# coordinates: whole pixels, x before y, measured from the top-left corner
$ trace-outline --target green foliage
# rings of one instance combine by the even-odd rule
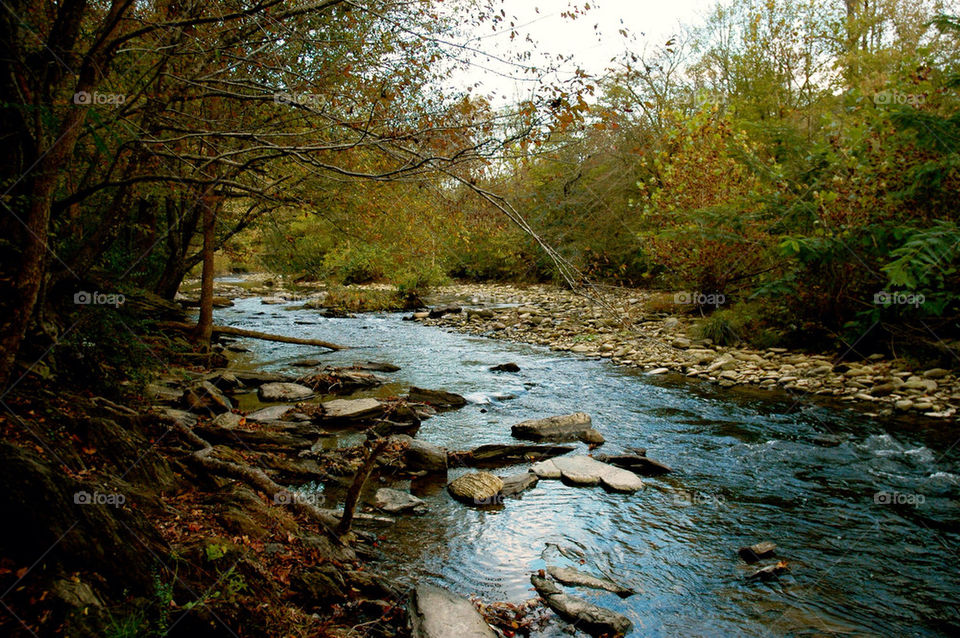
[[[780,345],[784,338],[784,328],[778,324],[778,315],[775,308],[767,301],[754,300],[749,302],[740,302],[729,308],[720,309],[696,322],[694,326],[694,332],[697,337],[709,339],[717,345],[733,345],[745,343],[758,348],[765,348]]]

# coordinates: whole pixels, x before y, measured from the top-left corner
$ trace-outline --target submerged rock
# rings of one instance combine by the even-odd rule
[[[532,465],[530,470],[543,479],[560,479],[576,485],[595,485],[599,484],[610,491],[627,492],[633,492],[643,488],[643,482],[637,475],[627,470],[615,467],[583,455],[560,457],[539,462]]]
[[[747,547],[741,547],[738,551],[739,556],[749,564],[757,563],[760,559],[771,556],[775,553],[776,547],[774,543],[768,541],[764,541]]]
[[[448,489],[452,496],[465,503],[476,505],[488,505],[497,503],[504,484],[502,479],[488,472],[475,472],[458,477],[448,485]]]
[[[613,465],[630,471],[643,476],[647,476],[660,475],[673,472],[672,468],[660,462],[648,458],[644,455],[635,454],[615,455],[608,456],[608,455],[597,454],[593,457],[599,461]]]
[[[576,597],[563,593],[554,583],[543,577],[533,574],[531,581],[537,592],[547,605],[559,616],[579,629],[593,636],[616,635],[620,636],[629,632],[632,628],[632,622],[624,616],[611,610],[603,608]]]
[[[351,367],[355,369],[376,372],[395,372],[401,370],[400,366],[385,362],[378,362],[368,361],[366,362],[362,362],[354,363]]]
[[[445,589],[425,583],[417,586],[410,595],[409,612],[412,638],[496,638],[497,636],[470,601],[455,595]]]
[[[510,372],[515,373],[520,371],[519,365],[513,362],[510,362],[502,364],[496,365],[489,368],[490,371],[499,372]]]
[[[591,575],[571,567],[562,567],[548,566],[547,570],[550,576],[555,580],[565,585],[574,586],[578,586],[609,591],[623,597],[627,597],[634,594],[634,590],[622,586],[606,578],[602,578]]]

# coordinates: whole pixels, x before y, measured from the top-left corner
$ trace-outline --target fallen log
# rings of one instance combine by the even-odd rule
[[[216,326],[212,328],[213,334],[223,334],[284,343],[322,347],[334,350],[341,350],[348,349],[348,346],[340,345],[317,339],[306,339],[266,333],[227,326]],[[196,328],[194,324],[186,322],[164,321],[157,324],[161,327],[193,332]]]

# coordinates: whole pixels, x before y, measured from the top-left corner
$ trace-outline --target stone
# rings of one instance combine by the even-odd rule
[[[293,380],[283,375],[273,373],[257,371],[251,371],[233,370],[232,372],[223,374],[229,374],[243,386],[254,387],[267,383],[276,382],[288,382]]]
[[[623,636],[632,630],[632,621],[620,614],[595,605],[584,600],[564,593],[553,583],[545,578],[535,574],[531,577],[531,581],[538,594],[551,609],[559,616],[579,629],[593,636]]]
[[[224,428],[234,428],[239,426],[244,418],[241,415],[230,412],[226,412],[219,415],[213,419],[212,424],[217,427]]]
[[[568,440],[576,440],[586,431],[592,429],[592,421],[588,413],[578,412],[573,414],[554,416],[541,419],[525,421],[512,426],[511,431],[513,436],[520,439],[561,441]]]
[[[647,373],[649,375],[659,375],[667,373],[670,371],[669,368],[663,367],[659,367],[652,370]]]
[[[747,547],[741,547],[738,551],[739,556],[749,564],[757,563],[760,559],[771,556],[775,553],[776,545],[768,541],[764,541]]]
[[[408,468],[413,471],[425,471],[431,473],[445,473],[447,470],[447,453],[443,448],[417,439],[412,439],[404,453],[404,458]]]
[[[390,488],[381,488],[376,491],[373,500],[374,507],[393,514],[411,511],[418,512],[422,512],[427,509],[426,504],[420,499],[406,492]]]
[[[581,433],[578,438],[581,442],[589,444],[592,449],[605,443],[605,439],[600,432],[592,428],[591,428]]]
[[[942,368],[934,368],[926,370],[923,374],[924,379],[939,379],[949,375],[950,371]]]
[[[488,472],[475,472],[461,476],[450,483],[447,487],[452,496],[463,502],[475,505],[495,504],[504,484],[502,479]]]
[[[356,420],[381,415],[386,408],[379,400],[372,398],[364,398],[362,399],[337,399],[322,403],[323,418],[329,420]]]
[[[184,392],[181,403],[187,410],[196,413],[213,415],[231,411],[233,407],[232,403],[218,388],[208,381],[203,381],[192,386]]]
[[[159,383],[152,383],[146,385],[145,392],[147,398],[156,403],[174,405],[179,404],[182,400],[184,393],[182,389],[173,388]]]
[[[532,465],[530,470],[542,479],[562,479],[570,483],[580,485],[594,485],[599,484],[610,491],[623,492],[633,492],[643,488],[643,481],[635,473],[596,460],[588,456],[579,455],[559,457],[539,462]]]
[[[294,407],[289,405],[275,405],[262,408],[248,414],[247,417],[248,421],[264,422],[284,420],[284,416]]]
[[[490,367],[490,371],[499,372],[519,372],[520,368],[518,364],[511,362],[507,363],[501,364]]]
[[[272,382],[261,385],[258,389],[258,396],[261,401],[269,402],[294,401],[301,401],[310,398],[315,395],[314,390],[306,386],[294,383],[278,382]]]
[[[452,305],[433,308],[427,314],[428,318],[439,318],[449,314],[458,314],[462,312],[462,308],[460,306]]]
[[[502,478],[503,486],[501,493],[504,496],[513,496],[533,487],[539,482],[539,478],[534,474],[530,472],[525,472],[507,476]]]
[[[401,370],[400,366],[385,362],[378,362],[368,361],[366,362],[361,362],[353,364],[351,367],[355,369],[376,372],[385,372],[389,373]]]
[[[600,578],[586,573],[571,567],[564,567],[548,566],[547,571],[550,577],[564,585],[585,587],[609,591],[623,597],[627,597],[634,594],[634,590],[622,586],[606,578]]]
[[[497,638],[497,634],[486,623],[480,614],[469,600],[456,596],[447,590],[428,583],[421,583],[411,593],[409,605],[409,614],[412,638]]]
[[[638,475],[647,476],[660,475],[673,472],[672,468],[658,461],[648,458],[644,455],[636,454],[612,455],[596,454],[593,458],[598,461],[628,470]]]
[[[472,466],[489,467],[536,461],[568,453],[575,449],[569,446],[528,444],[484,444],[470,451],[451,453],[461,463]]]
[[[587,353],[591,351],[591,349],[588,345],[584,344],[578,344],[571,347],[570,350],[571,352],[581,354]]]
[[[408,395],[408,400],[417,403],[425,403],[437,409],[452,409],[461,407],[467,404],[467,400],[461,395],[441,390],[432,390],[411,386]]]

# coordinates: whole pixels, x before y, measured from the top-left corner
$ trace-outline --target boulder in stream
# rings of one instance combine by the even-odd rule
[[[455,595],[445,589],[430,584],[424,583],[417,586],[410,595],[409,612],[412,638],[498,638],[470,601]]]
[[[262,401],[268,402],[299,401],[307,399],[315,395],[314,390],[306,386],[295,383],[277,382],[261,384],[258,390],[258,398]]]
[[[513,373],[520,372],[520,366],[513,362],[509,362],[490,367],[489,370],[496,372],[509,372]]]
[[[603,463],[588,456],[578,455],[576,456],[564,456],[539,462],[532,465],[530,471],[545,479],[561,479],[569,483],[577,485],[602,485],[605,489],[618,492],[633,492],[643,488],[643,483],[637,475],[627,470]]]
[[[467,400],[461,395],[441,390],[435,390],[420,388],[415,386],[411,386],[408,395],[408,400],[413,403],[425,403],[437,409],[453,409],[462,407],[467,404]]]
[[[606,578],[600,578],[571,567],[564,567],[548,566],[547,571],[553,579],[565,585],[585,587],[596,589],[605,590],[616,594],[621,597],[627,597],[634,594],[634,590],[622,586]]]
[[[565,441],[582,440],[586,437],[593,438],[591,433],[596,432],[592,427],[592,420],[588,414],[581,412],[571,414],[555,416],[540,419],[524,421],[511,427],[512,436],[522,439],[550,441]]]
[[[452,496],[463,502],[474,505],[485,505],[498,504],[504,484],[501,478],[488,472],[473,472],[462,476],[451,482],[447,487]]]
[[[492,467],[531,462],[562,455],[573,451],[574,447],[557,445],[521,444],[486,444],[469,451],[455,452],[451,453],[458,461],[471,466]]]
[[[538,483],[539,479],[536,475],[530,472],[524,472],[508,476],[502,478],[503,486],[501,493],[504,496],[513,496],[533,487]]]
[[[389,488],[381,488],[376,491],[373,500],[373,505],[377,508],[389,513],[393,514],[410,511],[418,513],[425,511],[427,508],[425,503],[420,499],[406,492],[400,490]]]
[[[423,471],[430,472],[445,473],[447,469],[447,455],[446,451],[438,446],[422,441],[414,439],[410,441],[409,445],[404,455],[404,458],[408,468],[413,471]]]
[[[550,608],[559,616],[579,629],[593,636],[623,636],[632,629],[632,622],[624,616],[611,610],[600,607],[582,599],[564,593],[552,582],[544,577],[533,574],[531,578],[531,582],[539,595]]]

